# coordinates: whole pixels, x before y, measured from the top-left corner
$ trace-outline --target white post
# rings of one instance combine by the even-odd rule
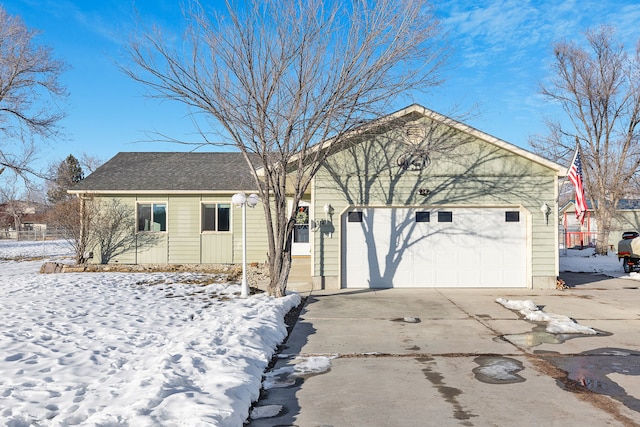
[[[246,249],[246,202],[242,204],[242,271],[243,269],[242,275],[241,294],[241,298],[248,298],[249,289],[247,280]]]
[[[247,298],[249,293],[249,288],[247,278],[246,251],[246,207],[248,204],[251,208],[255,207],[259,200],[258,195],[252,194],[247,197],[245,193],[235,193],[232,198],[232,203],[238,207],[242,207],[242,271],[241,294],[241,298]]]

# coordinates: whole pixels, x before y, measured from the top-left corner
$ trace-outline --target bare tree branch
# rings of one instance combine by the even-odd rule
[[[44,176],[31,167],[35,153],[34,138],[53,138],[60,135],[59,121],[65,116],[57,103],[68,95],[58,78],[67,67],[64,62],[54,59],[50,48],[36,44],[35,39],[38,33],[26,27],[20,18],[8,15],[4,8],[0,5],[0,168],[6,173],[10,171],[22,177],[28,185],[31,174],[40,177]]]
[[[284,296],[291,260],[291,237],[295,223],[294,212],[289,211],[287,197],[296,207],[328,152],[322,146],[328,139],[338,144],[354,129],[388,111],[397,100],[411,92],[424,91],[440,83],[438,73],[446,57],[441,38],[441,29],[428,0],[354,0],[350,1],[318,0],[259,0],[239,1],[227,0],[225,13],[215,13],[194,0],[184,12],[189,27],[180,41],[157,28],[143,30],[132,42],[128,52],[132,67],[123,69],[127,74],[150,89],[152,97],[179,101],[197,113],[202,113],[223,130],[220,142],[240,150],[251,167],[249,154],[258,153],[263,163],[252,170],[264,207],[269,245],[270,294]]]
[[[597,253],[606,254],[609,229],[620,199],[636,189],[633,184],[640,165],[640,64],[640,43],[632,56],[626,49],[615,41],[613,28],[604,26],[586,32],[587,47],[582,47],[573,42],[556,43],[554,51],[556,61],[553,67],[555,78],[549,85],[542,88],[542,94],[551,100],[560,104],[571,126],[564,127],[557,121],[549,122],[550,135],[534,138],[531,142],[535,149],[551,158],[569,163],[575,148],[576,139],[581,143],[586,193],[593,205],[598,226],[596,249]]]

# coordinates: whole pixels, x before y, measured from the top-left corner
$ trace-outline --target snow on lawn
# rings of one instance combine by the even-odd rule
[[[608,256],[595,255],[593,247],[581,250],[575,249],[561,250],[559,260],[560,268],[560,272],[568,272],[587,273],[602,274],[607,276],[640,281],[640,273],[636,272],[628,273],[624,273],[622,264],[615,252],[610,252]]]
[[[73,257],[73,250],[70,244],[64,240],[48,241],[26,241],[4,240],[0,240],[0,260],[22,259],[29,258],[57,258],[65,256],[69,257]]]
[[[588,248],[582,250],[574,249],[570,249],[566,251],[560,250],[560,272],[600,273],[616,277],[625,275],[621,262],[619,261],[615,252],[606,256],[596,255],[593,248]]]
[[[38,274],[42,261],[0,261],[0,287],[2,294],[0,317],[0,418],[6,426],[66,426],[71,425],[110,426],[241,426],[247,417],[252,401],[258,400],[262,376],[278,344],[286,337],[284,315],[301,301],[297,293],[276,300],[263,294],[240,299],[238,285],[224,283],[221,277],[191,273],[73,273],[44,275]],[[4,242],[0,242],[0,258],[7,258]],[[12,249],[13,253],[26,254],[29,248]],[[57,250],[52,249],[46,256],[52,256]]]

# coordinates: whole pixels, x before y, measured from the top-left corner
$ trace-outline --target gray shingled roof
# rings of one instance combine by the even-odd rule
[[[256,188],[248,166],[241,153],[202,152],[198,153],[172,152],[120,152],[72,188],[71,191],[141,191],[225,191],[252,190]],[[256,155],[253,161],[260,161]]]

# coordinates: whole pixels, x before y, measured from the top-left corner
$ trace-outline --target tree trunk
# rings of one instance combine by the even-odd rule
[[[605,205],[606,202],[598,204],[604,208],[602,208],[595,211],[596,220],[598,229],[596,237],[596,242],[595,253],[601,255],[608,255],[608,240],[609,234],[611,227],[611,220],[612,216],[611,214]]]
[[[14,215],[14,225],[16,232],[16,240],[20,241],[20,236],[21,220],[19,215],[15,214]]]
[[[291,252],[289,250],[283,253],[274,269],[270,269],[270,282],[268,290],[270,296],[278,297],[282,297],[286,295],[286,291],[289,273],[291,268]]]
[[[283,226],[277,227],[275,239],[276,249],[273,254],[270,253],[269,264],[270,282],[268,288],[268,292],[270,296],[281,297],[285,296],[288,280],[288,276],[291,268],[292,256],[291,251],[294,219],[288,218],[287,222]],[[282,246],[278,246],[279,242]],[[283,218],[281,215],[279,218]]]
[[[601,255],[607,255],[608,253],[608,235],[609,233],[604,231],[600,229],[598,229],[596,240],[596,244],[595,253]]]

